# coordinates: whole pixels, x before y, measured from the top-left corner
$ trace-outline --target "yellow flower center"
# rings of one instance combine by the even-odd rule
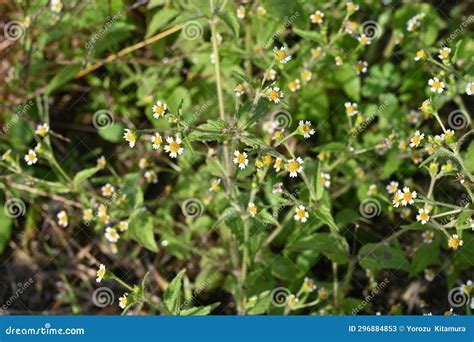
[[[421,140],[420,136],[416,136],[412,137],[412,142],[416,145],[418,145],[419,144]]]
[[[420,220],[423,221],[427,221],[428,219],[428,214],[426,212],[422,212],[421,214],[420,212]]]
[[[180,147],[180,144],[175,141],[173,141],[169,144],[169,148],[172,153],[177,153]]]
[[[160,116],[164,114],[165,108],[164,110],[164,106],[160,105],[158,105],[157,107],[156,105],[155,112],[156,114]]]
[[[280,61],[284,60],[287,56],[285,52],[286,51],[280,50],[279,49],[276,53],[276,57],[278,61]]]
[[[417,51],[416,56],[419,58],[424,58],[425,54],[426,53],[422,50],[418,50],[420,51]]]
[[[299,162],[295,160],[293,161],[291,161],[288,165],[288,171],[293,173],[298,171],[298,170],[300,166]]]
[[[453,249],[457,249],[458,248],[460,244],[460,240],[457,238],[451,237],[448,241],[448,246]]]
[[[403,196],[404,200],[408,202],[412,200],[413,197],[411,192],[407,192],[403,194]]]
[[[35,157],[36,158],[35,154],[31,153],[29,153],[27,157],[29,161],[34,161]]]
[[[99,278],[103,278],[105,274],[106,271],[105,268],[101,268],[97,271],[97,275]]]
[[[245,156],[243,154],[240,154],[237,156],[237,160],[238,164],[245,164]]]
[[[162,141],[161,137],[157,136],[155,136],[154,139],[153,144],[158,145],[159,145],[163,142]]]
[[[135,139],[135,135],[131,132],[127,132],[129,133],[126,133],[125,139],[130,142],[134,142],[136,138]]]
[[[305,123],[302,127],[303,132],[305,133],[309,133],[310,131],[310,126],[306,124]]]
[[[432,85],[433,88],[437,90],[441,88],[442,86],[441,82],[439,81],[434,81]]]
[[[301,219],[305,218],[305,211],[301,209],[298,209],[297,213],[296,213],[299,218]]]

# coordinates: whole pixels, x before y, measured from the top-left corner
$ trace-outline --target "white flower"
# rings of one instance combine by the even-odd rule
[[[320,181],[323,186],[327,188],[329,188],[331,183],[330,180],[331,178],[329,174],[327,173],[321,173],[321,176]]]
[[[154,133],[156,134],[151,137],[152,147],[152,148],[156,150],[159,149],[162,143],[162,138],[160,134],[158,133]]]
[[[234,88],[234,92],[237,97],[238,97],[242,96],[245,92],[245,88],[244,84],[239,84]]]
[[[105,238],[110,242],[112,243],[116,243],[119,240],[120,236],[116,230],[116,229],[108,227],[107,226],[105,234]]]
[[[105,275],[106,271],[106,268],[104,264],[100,264],[99,270],[97,272],[97,277],[96,282],[99,283],[100,283]]]
[[[425,269],[424,271],[424,275],[425,279],[429,282],[431,282],[435,279],[436,275],[434,271],[430,269]]]
[[[35,133],[42,137],[46,136],[46,135],[49,131],[49,125],[47,123],[43,123],[43,124],[37,126]]]
[[[276,60],[282,64],[284,64],[291,60],[291,56],[287,54],[287,52],[286,47],[283,46],[278,49],[277,47],[274,47],[273,51],[275,55]]]
[[[294,221],[300,221],[304,224],[307,220],[309,216],[309,213],[305,210],[305,206],[301,205],[296,208],[295,209]]]
[[[299,79],[295,79],[294,81],[289,82],[288,87],[292,93],[300,89],[301,85],[301,83]]]
[[[257,209],[256,205],[252,202],[251,201],[248,205],[248,213],[249,213],[251,217],[255,217],[256,213],[257,213]]]
[[[123,232],[128,230],[129,224],[127,221],[123,221],[119,222],[118,226],[120,231]]]
[[[324,13],[318,10],[314,12],[316,13],[310,15],[310,17],[311,23],[316,24],[321,24],[323,22],[324,14]]]
[[[473,82],[469,82],[466,87],[466,94],[470,96],[474,93],[474,84]]]
[[[283,92],[281,92],[279,87],[273,87],[275,88],[269,87],[266,93],[267,97],[276,104],[278,104],[280,103],[280,99],[284,97]]]
[[[101,188],[102,196],[107,197],[111,197],[115,190],[114,187],[110,184],[108,183]]]
[[[59,0],[51,0],[50,7],[51,11],[55,13],[60,13],[62,9],[63,5],[61,1]]]
[[[444,82],[440,81],[439,78],[435,77],[428,81],[428,85],[432,88],[430,88],[433,93],[438,93],[440,94],[444,92],[445,86]]]
[[[299,126],[301,130],[303,133],[304,138],[310,138],[310,136],[315,134],[315,130],[311,128],[311,122],[309,121],[304,122],[302,119],[300,122],[299,120]]]
[[[151,170],[149,170],[144,173],[144,176],[147,182],[150,183],[156,184],[158,181],[157,175],[155,171]]]
[[[62,211],[57,214],[58,223],[60,226],[67,227],[68,225],[68,217],[65,211]]]
[[[233,163],[238,165],[239,168],[243,170],[244,169],[248,166],[248,156],[246,152],[242,152],[242,154],[239,150],[235,150],[234,153],[235,158],[233,159]]]
[[[267,71],[266,76],[266,80],[268,80],[272,81],[276,79],[277,72],[273,69],[271,69]]]
[[[129,147],[132,148],[135,146],[136,140],[136,136],[133,131],[132,131],[129,129],[125,129],[124,134],[124,136],[123,136],[126,141],[129,142]]]
[[[165,115],[167,110],[167,106],[166,103],[159,101],[157,101],[157,102],[152,108],[153,113],[153,117],[156,119]]]
[[[171,158],[177,158],[178,155],[182,155],[184,150],[181,146],[182,141],[180,137],[176,135],[174,140],[171,136],[166,138],[166,142],[169,144],[164,147],[166,152],[168,152]]]
[[[399,183],[395,181],[391,181],[389,185],[386,186],[386,189],[389,194],[394,194],[398,189]]]
[[[122,297],[119,298],[119,307],[123,309],[125,309],[125,308],[127,305],[128,300],[127,299],[128,293],[124,293]]]
[[[299,157],[297,158],[288,160],[286,166],[286,170],[290,173],[290,177],[294,178],[295,177],[303,171],[303,159]]]
[[[344,105],[346,109],[346,114],[350,116],[354,116],[354,115],[358,114],[358,107],[357,103],[345,102]]]
[[[35,151],[30,149],[28,152],[28,154],[26,154],[24,158],[28,165],[32,165],[37,163],[38,159],[37,160],[37,155]]]
[[[246,12],[245,7],[241,6],[239,6],[236,11],[236,14],[239,19],[244,19],[246,15]]]
[[[448,47],[443,47],[443,48],[439,50],[439,56],[438,54],[439,59],[444,60],[448,58],[450,53],[451,53],[451,49]]]
[[[420,210],[419,208],[418,214],[416,217],[417,221],[420,221],[422,225],[423,224],[426,224],[429,220],[430,216],[429,215],[430,211],[428,209],[422,208]]]
[[[415,134],[410,140],[410,147],[414,148],[419,146],[419,145],[424,138],[424,133],[419,133],[421,132],[417,130],[415,133]]]
[[[401,193],[401,198],[402,198],[401,202],[403,206],[407,206],[409,204],[413,204],[415,199],[417,198],[417,192],[415,191],[411,192],[409,188],[408,187],[404,187],[403,189],[403,193],[399,192]]]
[[[361,34],[358,38],[359,43],[362,45],[370,45],[371,43],[371,38],[364,34]]]
[[[356,64],[355,66],[356,72],[359,75],[367,72],[368,64],[367,62],[363,60],[359,60]]]
[[[427,244],[429,244],[433,242],[434,234],[432,231],[424,231],[422,234],[423,242]]]

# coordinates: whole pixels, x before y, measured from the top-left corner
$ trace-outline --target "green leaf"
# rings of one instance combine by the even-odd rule
[[[164,8],[156,13],[153,17],[148,25],[147,32],[145,38],[147,38],[155,34],[158,30],[162,28],[169,22],[179,14],[179,11],[175,9],[171,8]]]
[[[164,303],[167,308],[169,312],[175,315],[179,314],[180,310],[181,296],[181,292],[182,282],[186,269],[182,269],[178,274],[171,282],[164,292]]]
[[[196,141],[194,140],[203,141],[222,141],[226,138],[226,134],[222,133],[225,128],[225,122],[219,119],[220,120],[208,120],[207,123],[198,126],[198,130],[195,130],[189,134],[189,141]]]
[[[319,32],[315,31],[310,31],[302,30],[297,28],[293,28],[293,32],[305,39],[312,41],[314,41],[322,45],[325,44],[325,40],[324,38]]]
[[[404,252],[400,249],[391,247],[387,245],[380,245],[376,243],[371,243],[363,246],[359,251],[360,265],[365,268],[375,271],[386,269],[391,269],[410,270],[410,264],[406,258]]]
[[[290,244],[287,248],[290,251],[294,251],[301,252],[310,250],[314,252],[314,253],[323,254],[331,260],[339,264],[344,264],[348,262],[350,256],[349,251],[349,246],[344,237],[330,233],[317,233],[310,236],[305,236],[295,242]]]
[[[360,79],[357,74],[355,70],[348,64],[343,64],[343,65],[335,69],[334,75],[336,80],[340,85],[343,89],[347,96],[348,96],[354,101],[360,102],[360,90],[361,86]]]
[[[179,312],[180,316],[202,316],[209,315],[212,311],[214,309],[220,305],[220,302],[218,302],[213,304],[205,306],[189,308],[190,309],[184,309]]]
[[[250,127],[266,114],[268,111],[268,101],[265,99],[260,99],[252,113],[249,114],[249,119],[245,125],[245,129],[246,128]]]
[[[71,64],[66,66],[54,76],[47,86],[46,93],[47,94],[49,95],[54,91],[58,89],[72,79],[73,79],[74,75],[81,70],[81,66],[77,64]]]
[[[467,169],[472,173],[474,172],[474,141],[472,142],[471,142],[468,148],[463,157]]]
[[[11,218],[6,215],[6,210],[1,210],[0,213],[0,255],[2,254],[11,238],[11,230],[12,222]]]
[[[328,225],[332,232],[337,234],[339,232],[339,228],[336,224],[329,208],[325,205],[321,205],[317,207],[313,213],[314,216],[320,220],[325,224]]]
[[[313,185],[315,189],[316,195],[316,199],[319,200],[322,198],[323,194],[324,187],[322,183],[321,182],[321,163],[318,163],[317,170],[314,175],[313,180]]]
[[[81,171],[76,174],[73,180],[73,183],[76,188],[80,183],[89,178],[99,171],[101,169],[98,167],[94,167],[92,168],[86,169]]]
[[[131,216],[129,231],[130,236],[144,247],[153,252],[158,252],[158,247],[155,240],[154,231],[153,221],[152,217],[149,213],[145,212],[146,213],[141,212],[141,209],[137,209]]]
[[[118,123],[114,123],[108,127],[105,127],[98,130],[98,134],[104,139],[111,142],[116,143],[123,141],[123,137],[124,127],[122,124]]]
[[[247,307],[247,314],[252,315],[261,315],[265,313],[266,313],[270,306],[271,301],[270,292],[271,291],[265,291],[255,296],[250,297],[247,302],[246,309]]]
[[[328,152],[338,152],[346,149],[346,144],[339,142],[332,142],[324,145],[323,145],[310,149],[314,152],[323,152],[321,151]]]
[[[418,249],[413,257],[412,262],[412,273],[417,274],[423,270],[430,265],[435,264],[439,261],[438,256],[439,258],[439,243],[435,242],[429,244],[424,244]]]
[[[239,34],[240,25],[234,12],[224,12],[222,11],[218,13],[218,15],[228,27],[229,27],[234,38],[238,38]]]

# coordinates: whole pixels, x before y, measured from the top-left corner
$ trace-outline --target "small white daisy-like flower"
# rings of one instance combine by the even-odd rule
[[[128,300],[127,299],[128,293],[124,293],[119,299],[119,307],[124,310],[127,305]]]
[[[468,84],[467,82],[466,90],[466,94],[470,96],[474,93],[474,84],[473,82],[469,82]]]
[[[303,159],[299,157],[297,158],[288,160],[286,165],[286,169],[289,173],[289,176],[293,178],[295,177],[303,171]]]
[[[359,5],[354,3],[355,2],[350,1],[346,3],[346,7],[349,12],[355,12],[359,10]]]
[[[312,72],[306,69],[305,69],[301,72],[301,76],[304,81],[307,82],[311,81],[313,75]]]
[[[132,148],[134,147],[136,142],[136,138],[137,138],[134,132],[129,129],[125,129],[124,136],[123,136],[126,141],[129,142],[129,147]]]
[[[45,123],[38,125],[36,128],[35,133],[42,137],[46,136],[46,135],[49,131],[49,125],[46,123]]]
[[[160,147],[162,143],[162,138],[160,134],[159,133],[155,133],[151,138],[152,146],[153,149],[158,150]]]
[[[251,202],[249,203],[248,204],[248,213],[249,213],[251,217],[255,217],[256,213],[257,213],[257,209],[256,205],[252,202]]]
[[[89,208],[90,209],[87,209],[83,210],[83,215],[82,217],[84,221],[88,222],[92,220],[93,218],[93,210]]]
[[[312,279],[308,277],[305,277],[304,280],[304,285],[306,290],[311,293],[312,292],[317,289],[317,287]]]
[[[416,217],[417,221],[421,222],[421,224],[426,224],[429,220],[430,216],[429,215],[430,211],[428,209],[422,208],[420,210],[419,208],[418,214]]]
[[[143,170],[144,169],[148,166],[148,160],[145,158],[141,158],[138,163],[139,168]]]
[[[99,283],[101,282],[104,277],[106,272],[106,268],[104,264],[100,264],[99,269],[97,271],[97,277],[96,282]]]
[[[280,103],[280,99],[282,99],[284,95],[283,94],[279,87],[269,87],[266,93],[266,95],[271,102],[272,100],[275,104],[279,104]]]
[[[424,138],[424,133],[419,133],[421,132],[417,130],[415,133],[415,135],[411,137],[410,141],[410,145],[409,146],[413,148],[418,147],[421,142]]]
[[[370,45],[371,43],[371,38],[364,34],[362,34],[357,38],[360,44],[365,46],[366,45]]]
[[[277,72],[273,69],[271,69],[267,71],[265,77],[266,75],[266,80],[272,81],[276,79]]]
[[[402,196],[400,197],[402,198],[401,202],[403,206],[407,206],[409,204],[413,204],[415,199],[417,198],[417,192],[415,191],[412,192],[408,187],[404,187],[403,189],[403,193],[400,192]]]
[[[246,152],[242,152],[242,154],[239,150],[235,150],[234,152],[234,156],[233,163],[238,165],[239,168],[243,170],[244,169],[248,166],[248,156]]]
[[[288,83],[288,88],[289,88],[291,92],[295,92],[300,89],[301,85],[300,81],[299,79],[295,79],[295,80]]]
[[[321,173],[320,181],[322,186],[323,185],[325,188],[329,188],[331,184],[330,178],[331,179],[330,175],[327,173]]]
[[[438,93],[440,94],[444,92],[445,86],[444,82],[440,80],[439,79],[438,77],[434,77],[428,81],[428,85],[432,88],[430,88],[433,93]]]
[[[285,129],[283,128],[279,130],[275,130],[274,134],[273,132],[272,140],[278,141],[279,140],[283,138]]]
[[[451,48],[447,47],[440,48],[438,58],[442,60],[446,60],[449,56],[451,52]]]
[[[157,119],[165,115],[167,110],[167,104],[161,101],[157,101],[157,103],[152,107],[153,115],[154,118]]]
[[[304,122],[302,119],[300,122],[299,120],[299,127],[301,130],[303,134],[304,138],[310,138],[310,136],[315,134],[315,130],[312,128],[311,127],[311,122],[309,121]]]
[[[246,15],[246,10],[244,6],[239,6],[236,11],[237,18],[242,19],[244,19]]]
[[[261,16],[265,16],[267,12],[266,8],[263,6],[258,6],[257,11],[258,15]]]
[[[108,183],[101,188],[102,196],[107,197],[108,197],[112,196],[115,190],[113,186],[110,184]]]
[[[468,295],[470,295],[470,294],[473,289],[473,282],[470,280],[467,281],[467,282],[461,285],[461,289]]]
[[[107,227],[105,233],[105,237],[108,241],[112,243],[116,243],[119,240],[120,236],[115,228]]]
[[[60,211],[57,215],[58,223],[60,226],[67,227],[68,225],[68,217],[66,212],[64,211]]]
[[[392,203],[395,208],[398,208],[400,205],[403,198],[403,193],[399,190],[393,194]]]
[[[158,178],[156,172],[153,170],[149,170],[145,172],[144,175],[145,178],[148,183],[156,184],[158,182]]]
[[[262,124],[262,128],[267,132],[270,134],[273,134],[278,127],[278,122],[272,120],[268,120],[270,121],[267,121]]]
[[[393,194],[397,192],[398,190],[399,183],[395,181],[391,181],[386,187],[386,189],[389,194]]]
[[[104,156],[101,156],[101,157],[97,159],[96,164],[96,166],[100,169],[104,169],[106,165],[106,160]]]
[[[288,306],[292,306],[296,305],[299,301],[299,299],[296,295],[292,294],[290,294],[287,298],[287,304]]]
[[[336,56],[334,60],[335,60],[335,62],[336,66],[340,66],[344,63],[342,57],[340,56]]]
[[[212,181],[211,186],[209,189],[210,192],[216,192],[220,191],[221,188],[220,187],[221,179],[216,179]]]
[[[324,13],[318,10],[314,12],[316,13],[311,14],[310,17],[311,23],[316,24],[321,24],[323,23]]]
[[[353,116],[359,113],[358,111],[358,107],[357,103],[345,102],[344,107],[345,105],[346,110],[346,114],[350,116]]]
[[[411,110],[407,115],[406,118],[409,124],[414,125],[415,125],[418,123],[420,115],[420,112],[419,112],[415,110]]]
[[[436,275],[434,271],[431,269],[425,269],[424,272],[424,276],[426,280],[426,281],[431,282],[435,279]]]
[[[301,205],[295,208],[295,210],[294,221],[300,221],[304,224],[307,220],[309,216],[309,213],[306,211],[305,206]]]
[[[37,155],[35,151],[30,149],[28,152],[28,154],[26,154],[24,158],[28,165],[32,165],[37,163],[38,159],[37,160]]]
[[[283,162],[281,158],[276,158],[275,162],[273,166],[278,173],[283,167]]]
[[[422,59],[426,58],[426,54],[425,51],[421,49],[417,51],[415,56],[414,59],[416,61],[418,61]]]
[[[317,58],[321,56],[323,54],[323,50],[322,47],[318,46],[317,48],[310,49],[312,50],[310,51],[313,58]]]
[[[449,129],[445,131],[441,136],[441,137],[443,140],[448,142],[454,137],[455,133],[452,129]]]
[[[359,75],[367,72],[368,64],[367,62],[363,60],[360,60],[356,63],[355,68],[357,75]]]
[[[430,244],[433,242],[434,237],[434,233],[431,231],[425,231],[422,233],[423,243]]]
[[[274,47],[273,51],[275,56],[275,59],[282,64],[284,64],[291,60],[291,56],[289,55],[288,55],[286,47],[283,46],[278,49],[277,47]]]
[[[245,92],[245,88],[244,84],[239,84],[234,88],[234,92],[237,97],[238,97],[242,96]]]
[[[60,13],[63,7],[61,0],[51,0],[50,5],[50,10],[55,13]]]
[[[371,197],[376,195],[377,193],[377,188],[376,184],[371,184],[369,187],[369,189],[367,193],[367,195]]]
[[[463,245],[463,241],[457,234],[453,234],[448,240],[448,246],[454,250],[458,249],[458,247]]]
[[[182,141],[180,137],[176,135],[174,140],[171,136],[166,138],[166,142],[169,144],[165,146],[165,151],[169,154],[171,158],[177,158],[178,155],[182,155],[184,151],[185,150],[181,147]]]
[[[123,232],[128,230],[129,224],[127,221],[120,221],[118,225],[120,231]]]

